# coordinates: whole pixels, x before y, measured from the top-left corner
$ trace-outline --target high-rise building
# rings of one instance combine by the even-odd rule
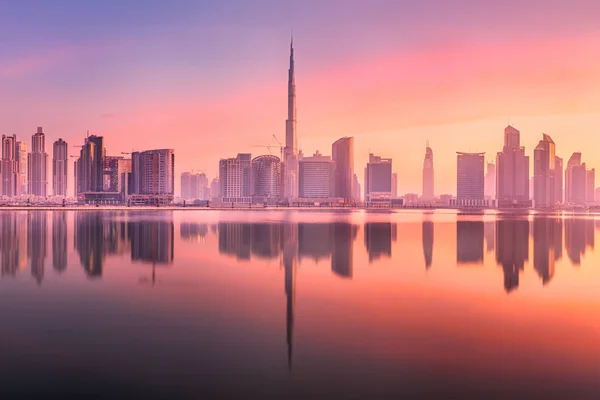
[[[219,180],[221,196],[222,202],[241,203],[247,203],[251,202],[251,154],[238,154],[236,158],[221,159],[219,163]]]
[[[18,190],[18,195],[24,195],[28,193],[28,179],[27,166],[28,162],[27,147],[25,143],[19,140],[16,145],[16,158],[18,166],[18,184],[17,182]]]
[[[577,205],[584,205],[589,198],[587,189],[588,183],[593,183],[592,172],[588,171],[585,163],[582,163],[580,151],[573,153],[568,162],[565,171],[565,203]],[[593,194],[593,187],[591,191]]]
[[[206,200],[208,197],[207,193],[208,189],[208,179],[204,173],[190,173],[187,191],[188,191],[188,198],[194,200]]]
[[[191,176],[190,172],[184,172],[181,174],[180,183],[180,193],[181,191],[180,197],[185,200],[190,199],[191,197],[190,190]]]
[[[554,185],[555,189],[555,202],[561,204],[564,198],[563,181],[564,172],[563,167],[563,159],[555,155],[555,181]]]
[[[172,201],[174,196],[175,171],[175,157],[173,149],[158,149],[132,153],[131,186],[137,191],[131,192],[147,202],[156,203],[168,203]]]
[[[63,139],[59,138],[53,145],[53,194],[56,196],[67,196],[67,181],[68,159],[68,145]]]
[[[16,135],[8,136],[2,134],[2,157],[0,167],[1,167],[1,171],[0,175],[2,179],[1,194],[8,197],[13,197],[19,195],[18,174],[17,147]]]
[[[427,142],[423,167],[423,172],[422,177],[423,181],[422,188],[422,199],[426,201],[431,201],[434,197],[434,173],[433,156],[433,152],[429,145],[429,142]]]
[[[282,193],[281,189],[282,183],[282,166],[281,161],[278,157],[271,155],[265,155],[254,158],[251,163],[252,177],[252,195],[253,201],[265,201],[270,198],[274,200],[280,198]]]
[[[498,202],[498,207],[529,207],[531,203],[529,195],[529,157],[525,155],[525,148],[520,145],[520,132],[512,126],[506,126],[504,136],[504,144],[503,151],[497,154],[496,167],[497,174],[496,187],[496,195]]]
[[[369,154],[369,161],[365,169],[365,174],[364,189],[365,193],[364,198],[364,202],[370,202],[378,200],[390,200],[392,193],[392,158],[382,158],[373,154]]]
[[[294,55],[293,40],[290,43],[290,55],[288,77],[288,101],[286,127],[286,135],[284,153],[284,196],[289,199],[298,196],[298,151],[296,125],[296,99]]]
[[[392,196],[390,196],[394,199],[398,198],[398,176],[396,172],[392,173]]]
[[[471,153],[457,152],[457,206],[485,206],[484,185],[484,153]]]
[[[353,181],[353,197],[355,201],[360,201],[361,199],[361,186],[358,180],[358,178],[356,174],[354,174]]]
[[[343,137],[332,144],[332,159],[335,164],[334,191],[334,196],[344,199],[346,202],[350,202],[353,198],[354,170],[354,137]]]
[[[100,192],[104,191],[104,164],[103,160],[105,155],[105,151],[103,137],[94,135],[86,137],[84,144],[80,151],[80,156],[77,162],[77,193],[96,192]]]
[[[595,169],[588,169],[586,175],[586,202],[591,203],[595,201]]]
[[[45,136],[41,127],[37,127],[37,132],[32,137],[32,146],[31,153],[28,154],[28,193],[32,195],[45,197],[47,194],[47,154],[45,151]]]
[[[494,162],[488,162],[486,167],[485,184],[485,198],[490,199],[495,199],[496,193],[496,166]]]
[[[334,192],[335,188],[334,181],[335,170],[336,166],[329,156],[323,156],[318,151],[311,157],[303,157],[299,163],[299,198],[327,198],[334,197]]]
[[[210,189],[210,200],[213,201],[219,201],[221,197],[221,192],[219,179],[218,178],[214,178],[211,182]]]
[[[555,144],[549,135],[543,133],[543,138],[539,142],[537,146],[534,150],[534,175],[533,179],[534,191],[533,189],[535,208],[553,208],[556,204],[556,190],[555,186],[556,182],[555,171],[556,166],[555,153]]]

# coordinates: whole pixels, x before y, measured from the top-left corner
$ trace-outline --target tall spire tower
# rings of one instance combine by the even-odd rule
[[[284,156],[284,193],[284,197],[289,200],[298,197],[298,151],[296,127],[296,93],[295,80],[294,59],[293,36],[290,43],[290,64],[288,74],[288,113],[286,123],[286,134]]]
[[[296,123],[296,91],[295,82],[294,59],[293,36],[290,43],[290,62],[288,74],[288,113],[286,123],[286,148],[288,148],[290,153],[296,155],[298,150],[297,144]]]

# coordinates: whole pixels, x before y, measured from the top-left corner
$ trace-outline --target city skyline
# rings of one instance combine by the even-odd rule
[[[442,14],[429,13],[430,6],[411,4],[378,4],[368,8],[358,2],[349,2],[343,10],[310,1],[292,6],[285,2],[273,3],[268,18],[242,2],[231,1],[231,5],[252,18],[241,22],[218,6],[182,2],[178,8],[158,7],[141,14],[134,4],[114,13],[115,3],[110,1],[101,10],[95,5],[73,5],[61,16],[42,4],[40,14],[25,13],[18,5],[3,15],[4,29],[16,41],[3,54],[4,65],[0,75],[11,101],[3,100],[3,133],[23,139],[37,124],[45,127],[48,137],[78,144],[86,129],[114,141],[109,151],[115,154],[135,148],[142,134],[148,148],[166,148],[165,133],[175,144],[179,172],[204,168],[209,178],[217,175],[218,159],[240,152],[249,152],[251,144],[269,142],[273,134],[284,142],[285,89],[290,31],[294,30],[298,147],[308,154],[327,148],[337,137],[354,136],[357,167],[366,164],[369,151],[393,158],[401,193],[420,193],[419,153],[406,150],[407,144],[429,140],[436,151],[436,193],[452,193],[456,177],[445,166],[454,165],[453,154],[438,151],[451,145],[464,151],[496,153],[499,141],[493,133],[509,122],[522,131],[522,144],[533,150],[542,131],[551,135],[565,155],[596,145],[592,136],[600,120],[595,108],[599,95],[594,89],[600,56],[594,44],[599,34],[594,22],[599,6],[572,7],[559,1],[546,5],[542,24],[534,4],[518,5],[514,2],[475,4],[462,1],[430,1]],[[358,16],[369,35],[361,38],[337,21],[352,20]],[[181,29],[182,21],[230,21],[224,26],[196,24]],[[587,156],[589,166],[596,169],[599,156],[595,151]],[[53,35],[39,35],[50,23],[57,32]],[[212,140],[205,146],[185,146],[208,137]],[[210,47],[204,38],[208,30],[216,34]],[[36,98],[24,100],[27,92],[36,86]],[[432,29],[442,21],[441,15],[449,15],[443,28]],[[405,24],[390,20],[390,15],[400,15]],[[252,75],[252,80],[238,73],[241,68]],[[95,67],[100,59],[107,63],[107,68]],[[209,52],[200,60],[198,47]],[[131,26],[131,14],[140,16]],[[66,21],[88,21],[84,24],[71,24]],[[457,13],[461,7],[470,13]]]

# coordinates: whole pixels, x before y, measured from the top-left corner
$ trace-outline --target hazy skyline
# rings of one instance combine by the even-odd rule
[[[166,1],[85,3],[65,0],[48,4],[26,1],[3,6],[0,15],[0,31],[5,39],[0,43],[1,132],[29,144],[37,126],[42,126],[50,144],[60,137],[69,143],[69,154],[75,155],[87,132],[104,136],[108,155],[153,148],[175,148],[177,175],[190,169],[205,170],[211,179],[217,175],[218,161],[244,151],[256,156],[267,151],[251,145],[274,144],[273,133],[284,143],[287,100],[287,80],[290,31],[294,32],[299,147],[308,155],[318,149],[327,156],[332,143],[342,136],[355,136],[355,169],[362,170],[370,152],[393,159],[400,194],[421,192],[422,147],[428,139],[436,157],[436,194],[456,193],[456,151],[481,151],[490,161],[502,147],[503,129],[509,122],[519,130],[528,156],[532,154],[542,132],[553,136],[559,156],[566,158],[580,150],[590,168],[600,168],[595,132],[600,123],[599,103],[600,29],[596,27],[600,12],[600,4],[593,1],[488,1],[484,3],[464,0],[388,1],[294,1]],[[69,173],[69,192],[73,177]]]

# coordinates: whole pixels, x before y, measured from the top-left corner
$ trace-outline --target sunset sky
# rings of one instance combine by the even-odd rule
[[[426,139],[434,150],[435,194],[456,193],[456,151],[485,151],[489,160],[502,148],[503,130],[509,121],[520,131],[529,156],[544,132],[555,140],[558,154],[566,159],[576,150],[591,167],[600,168],[600,2],[591,0],[487,0],[385,0],[228,0],[210,1],[106,0],[99,2],[75,0],[36,1],[24,0],[0,4],[0,131],[30,143],[37,126],[45,127],[47,152],[51,154],[51,143],[61,136],[70,146],[82,144],[86,130],[104,136],[109,155],[154,148],[175,148],[178,193],[179,173],[190,169],[205,170],[211,180],[217,174],[218,158],[233,157],[239,152],[268,153],[267,149],[252,145],[276,145],[273,134],[284,141],[289,40],[293,29],[295,47],[299,145],[306,154],[331,152],[331,143],[341,136],[355,136],[355,167],[361,182],[368,151],[393,158],[394,170],[399,175],[399,193],[421,192],[421,173]],[[70,155],[80,151],[70,147]]]

